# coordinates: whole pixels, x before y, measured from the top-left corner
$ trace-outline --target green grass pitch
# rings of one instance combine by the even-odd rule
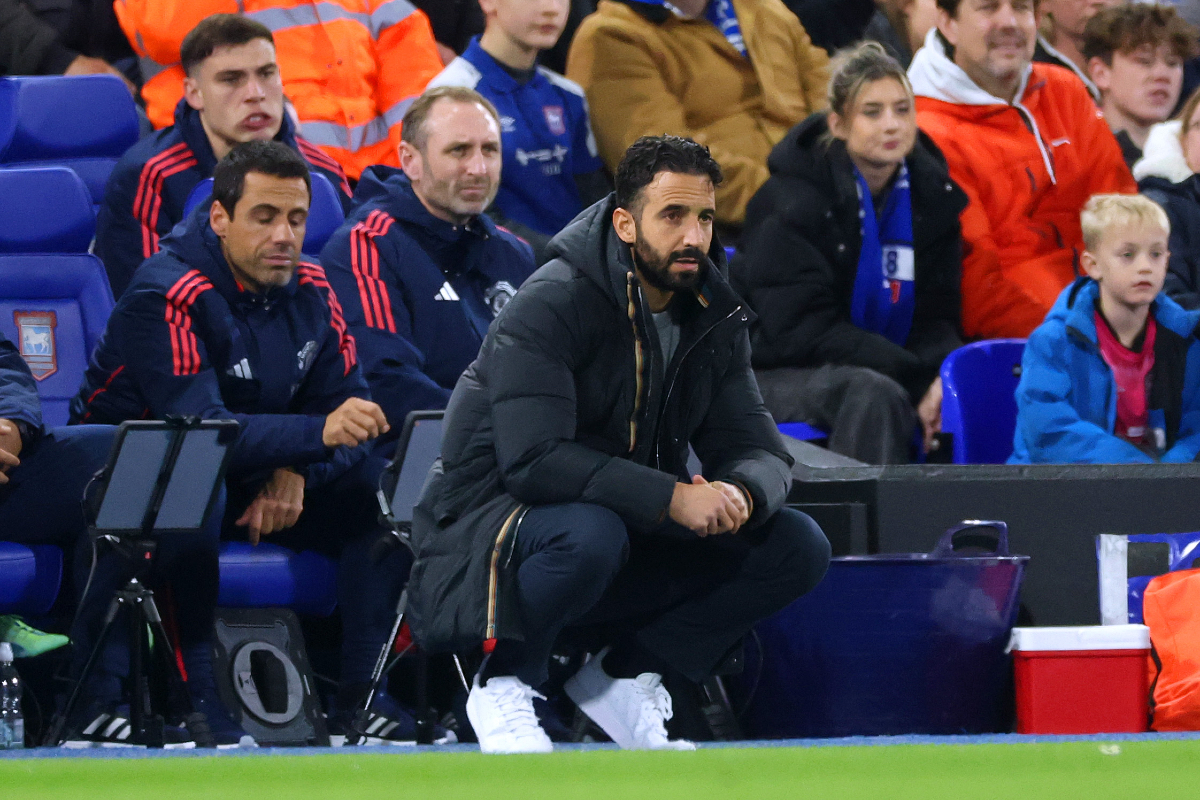
[[[326,755],[153,758],[0,758],[0,796],[8,800],[106,799],[203,800],[246,797],[255,800],[369,800],[397,798],[495,800],[612,800],[616,798],[767,800],[772,798],[891,799],[1083,798],[1200,797],[1200,741],[1126,741],[1109,744],[1090,742],[889,746],[716,748],[690,753],[636,753],[602,750],[535,756],[488,757],[475,753],[331,753]]]

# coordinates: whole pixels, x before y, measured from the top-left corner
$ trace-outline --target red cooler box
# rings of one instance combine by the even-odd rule
[[[1147,662],[1150,646],[1149,629],[1143,625],[1112,625],[1108,626],[1017,628],[1013,630],[1011,648],[1013,652],[1018,734],[1085,734],[1147,731],[1148,727],[1148,708],[1149,696]]]

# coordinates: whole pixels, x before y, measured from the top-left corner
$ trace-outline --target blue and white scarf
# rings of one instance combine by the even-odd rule
[[[748,52],[745,45],[744,39],[732,0],[711,0],[705,11],[705,18],[715,26],[736,50],[744,57],[748,57]],[[660,4],[678,16],[687,17],[667,0],[642,0],[651,4]]]
[[[901,347],[906,343],[912,324],[915,304],[912,211],[909,175],[906,165],[901,164],[899,174],[886,199],[882,216],[877,219],[872,196],[865,178],[855,166],[862,227],[862,244],[851,303],[851,320],[856,326],[879,334]]]

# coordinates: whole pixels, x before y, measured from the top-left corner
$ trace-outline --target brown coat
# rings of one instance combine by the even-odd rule
[[[598,11],[583,21],[570,48],[567,76],[585,88],[600,153],[609,169],[614,170],[629,146],[640,136],[670,134],[689,136],[708,146],[725,172],[725,181],[717,192],[718,222],[741,226],[748,201],[769,176],[766,160],[771,150],[797,122],[826,105],[828,57],[824,50],[813,45],[795,15],[778,0],[733,0],[750,58],[743,58],[718,29],[705,19],[683,20],[658,4],[601,0]]]

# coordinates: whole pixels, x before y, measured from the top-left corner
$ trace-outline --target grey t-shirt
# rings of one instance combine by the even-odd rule
[[[666,369],[672,360],[680,340],[681,330],[680,326],[672,317],[671,311],[668,309],[658,313],[652,313],[663,357],[662,370],[662,375],[665,376]]]

